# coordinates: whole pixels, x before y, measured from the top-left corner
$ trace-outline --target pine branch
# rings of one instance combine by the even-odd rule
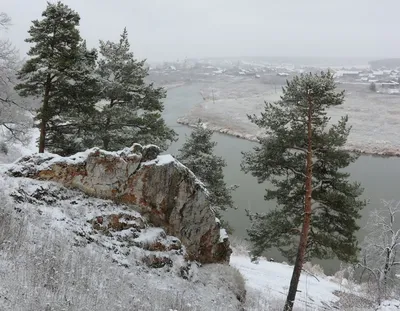
[[[292,149],[304,152],[306,155],[308,153],[307,149],[299,147],[294,146],[294,147],[289,148]]]
[[[283,168],[292,172],[296,175],[302,176],[302,177],[306,178],[306,174],[302,172],[300,172],[293,168],[289,167],[285,167]]]

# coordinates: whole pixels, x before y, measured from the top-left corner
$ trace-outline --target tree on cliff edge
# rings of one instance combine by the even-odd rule
[[[163,150],[167,149],[168,143],[175,140],[176,133],[167,127],[161,115],[164,108],[162,101],[166,95],[165,89],[154,87],[153,83],[146,83],[145,79],[148,74],[148,70],[145,66],[145,61],[137,61],[130,49],[128,38],[128,33],[125,28],[118,42],[100,41],[100,57],[96,73],[101,87],[100,100],[90,121],[92,125],[86,132],[92,140],[87,147],[97,146],[107,150],[119,150],[134,143],[147,144],[156,144]]]
[[[209,199],[211,205],[216,213],[217,217],[221,218],[220,211],[229,208],[235,208],[232,196],[232,192],[238,187],[235,185],[227,186],[224,180],[223,168],[226,167],[226,163],[224,159],[215,155],[214,153],[214,149],[217,143],[211,140],[213,134],[212,130],[206,128],[200,121],[191,133],[177,155],[177,159],[194,173],[205,185],[210,194]]]
[[[82,40],[78,29],[80,18],[78,14],[67,6],[59,2],[54,4],[49,2],[46,9],[42,14],[43,20],[34,20],[29,32],[30,37],[24,41],[33,44],[27,54],[31,57],[23,66],[17,77],[22,81],[15,88],[22,97],[34,96],[42,99],[42,104],[36,117],[39,122],[40,131],[39,144],[39,152],[44,153],[49,135],[57,140],[63,133],[62,128],[70,128],[74,125],[62,119],[78,111],[86,111],[94,102],[96,84],[92,75],[96,58],[96,51],[86,51],[86,46]]]
[[[254,254],[259,255],[268,248],[277,247],[295,265],[284,310],[292,310],[304,261],[313,258],[330,258],[335,256],[343,261],[356,261],[358,249],[355,233],[359,228],[356,222],[366,202],[358,200],[363,191],[358,183],[349,183],[349,173],[342,172],[346,167],[357,159],[357,155],[349,153],[342,148],[346,142],[350,129],[347,125],[348,117],[342,117],[337,124],[329,126],[329,118],[326,111],[329,107],[341,105],[344,101],[344,92],[337,92],[331,73],[322,73],[318,75],[307,74],[296,77],[287,82],[280,100],[274,103],[266,103],[264,112],[259,116],[249,116],[250,120],[265,131],[266,137],[259,137],[259,145],[254,148],[253,152],[245,152],[242,167],[245,172],[250,172],[261,183],[268,180],[275,188],[266,190],[265,200],[277,200],[277,208],[265,214],[248,213],[253,224],[247,233],[254,246]]]

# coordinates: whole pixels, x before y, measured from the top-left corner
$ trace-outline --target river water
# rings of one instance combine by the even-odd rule
[[[242,158],[241,152],[251,150],[255,143],[223,134],[214,133],[213,138],[218,144],[216,148],[216,154],[223,157],[227,162],[227,166],[225,170],[225,179],[228,184],[236,184],[240,186],[233,195],[237,210],[228,210],[224,216],[234,229],[233,235],[242,238],[246,237],[246,230],[250,223],[245,213],[246,209],[256,212],[264,212],[275,207],[274,202],[264,200],[265,189],[269,187],[268,183],[258,184],[256,178],[244,173],[239,169]],[[357,161],[347,168],[352,180],[361,182],[364,191],[363,198],[367,199],[369,203],[362,213],[363,217],[359,222],[361,227],[365,226],[370,211],[381,206],[380,200],[400,200],[399,186],[400,176],[400,158],[386,158],[363,155]],[[171,145],[168,152],[174,155],[182,145],[187,135],[191,132],[190,128],[176,123],[176,119],[185,114],[194,105],[202,101],[200,90],[206,85],[202,84],[192,84],[168,90],[168,96],[164,102],[165,106],[164,116],[166,123],[179,134],[179,140]],[[325,260],[321,261],[315,260],[315,263],[319,263],[324,269],[326,274],[333,274],[339,267],[341,263],[337,260]],[[267,256],[279,260],[284,260],[275,250],[267,251]],[[364,238],[365,232],[362,228],[357,235],[360,241]]]

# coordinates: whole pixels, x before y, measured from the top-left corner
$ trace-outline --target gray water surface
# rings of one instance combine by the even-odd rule
[[[256,179],[250,175],[244,173],[239,169],[242,158],[241,152],[251,150],[256,143],[222,134],[215,133],[212,138],[217,142],[216,153],[227,161],[227,166],[225,170],[225,176],[227,184],[236,184],[240,186],[233,195],[237,210],[228,210],[224,216],[234,229],[233,235],[244,238],[250,223],[245,213],[246,209],[256,212],[265,212],[275,207],[274,202],[264,201],[265,189],[269,187],[269,183],[258,184]],[[400,158],[388,158],[368,156],[362,156],[346,170],[351,173],[352,180],[361,182],[364,191],[363,198],[367,199],[369,203],[362,213],[363,217],[359,222],[361,227],[365,226],[369,212],[381,206],[380,200],[400,200],[399,186],[400,176]],[[165,110],[163,115],[168,125],[174,129],[179,135],[179,140],[171,145],[168,152],[174,155],[182,145],[187,135],[191,132],[190,128],[176,123],[177,118],[183,115],[194,105],[203,100],[199,92],[206,84],[193,84],[169,90],[165,102]],[[317,261],[324,269],[328,275],[336,271],[340,265],[339,260],[327,260]],[[279,260],[285,260],[275,250],[267,251],[267,256]],[[365,232],[361,229],[357,235],[360,241],[364,238]]]

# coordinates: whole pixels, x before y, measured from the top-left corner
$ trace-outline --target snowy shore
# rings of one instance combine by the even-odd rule
[[[341,117],[347,114],[349,118],[349,123],[352,127],[345,149],[351,151],[358,151],[364,154],[383,156],[400,156],[400,96],[368,92],[364,86],[351,86],[350,90],[346,91],[346,100],[344,105],[330,109],[329,114],[332,123],[336,123]],[[259,114],[263,109],[265,101],[277,101],[281,93],[269,92],[249,97],[226,98],[213,100],[206,100],[193,107],[188,113],[177,120],[178,123],[190,126],[196,125],[199,119],[209,128],[217,132],[256,142],[258,137],[263,135],[260,129],[250,122],[247,117],[248,114]]]

